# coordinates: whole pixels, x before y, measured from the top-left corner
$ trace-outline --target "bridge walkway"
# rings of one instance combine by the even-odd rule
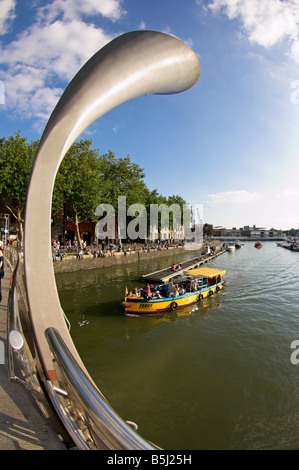
[[[148,282],[164,283],[169,281],[173,277],[183,274],[186,270],[194,268],[203,264],[215,258],[227,250],[223,248],[217,251],[213,254],[209,255],[200,255],[194,258],[181,263],[180,262],[181,268],[180,270],[172,271],[170,267],[154,272],[146,274],[141,277]]]
[[[2,280],[2,301],[0,304],[0,450],[67,450],[62,441],[52,428],[40,411],[30,393],[23,385],[9,381],[9,379],[6,355],[7,327],[7,305],[11,271],[6,261],[5,264],[5,276]]]

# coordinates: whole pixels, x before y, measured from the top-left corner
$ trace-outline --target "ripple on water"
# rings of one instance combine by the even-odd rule
[[[299,368],[290,363],[291,342],[299,337],[299,254],[277,247],[275,242],[264,242],[262,250],[256,250],[251,242],[233,253],[226,253],[210,262],[208,266],[226,269],[227,284],[220,293],[190,308],[151,318],[130,318],[123,315],[120,305],[126,287],[141,286],[140,275],[158,269],[155,260],[142,264],[132,263],[86,273],[72,273],[56,277],[62,304],[72,324],[71,333],[82,357],[95,381],[103,390],[109,401],[122,416],[138,423],[141,434],[166,449],[289,449],[298,448]]]

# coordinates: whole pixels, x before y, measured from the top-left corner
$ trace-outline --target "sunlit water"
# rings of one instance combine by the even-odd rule
[[[71,334],[78,350],[89,372],[114,409],[125,419],[137,422],[141,435],[165,449],[299,449],[299,367],[290,362],[292,340],[299,339],[299,254],[276,246],[276,242],[265,242],[262,249],[255,249],[253,243],[247,242],[233,253],[226,253],[211,261],[207,266],[225,268],[227,272],[225,288],[218,294],[184,310],[151,317],[126,317],[120,305],[127,287],[142,286],[141,275],[169,265],[174,261],[195,257],[195,253],[136,263],[95,270],[56,275],[57,284],[63,308],[72,325]]]

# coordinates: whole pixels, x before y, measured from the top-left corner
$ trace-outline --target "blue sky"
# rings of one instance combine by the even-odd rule
[[[90,126],[80,137],[92,139],[94,149],[98,148],[101,155],[111,149],[119,158],[128,155],[145,169],[147,186],[165,195],[179,194],[189,203],[203,205],[203,222],[230,227],[253,225],[286,229],[299,227],[299,26],[299,0],[83,0],[0,0],[0,136],[8,136],[18,130],[30,140],[40,138],[46,122],[65,87],[78,70],[93,54],[116,36],[132,30],[147,29],[165,32],[176,36],[188,44],[198,56],[201,66],[201,75],[198,81],[190,90],[176,95],[140,97],[121,105],[108,113]]]

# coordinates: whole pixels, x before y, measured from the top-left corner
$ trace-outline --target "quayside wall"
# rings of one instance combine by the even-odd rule
[[[82,260],[78,260],[75,255],[68,255],[61,261],[57,257],[57,261],[53,261],[54,271],[56,273],[70,272],[74,271],[83,270],[95,269],[114,265],[131,263],[150,259],[166,257],[167,256],[182,255],[186,252],[183,247],[170,247],[167,249],[163,249],[159,251],[155,249],[148,251],[133,251],[124,253],[122,252],[115,252],[113,256],[107,256],[104,258],[95,258],[91,255],[84,255]]]

